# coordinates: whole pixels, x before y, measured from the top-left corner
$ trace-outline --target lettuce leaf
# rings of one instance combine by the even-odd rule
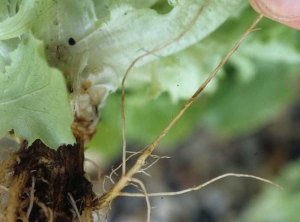
[[[170,42],[184,31],[199,9],[207,1],[200,1],[190,0],[183,3],[173,1],[172,10],[165,14],[160,14],[150,8],[146,8],[145,4],[139,1],[105,1],[110,13],[107,17],[95,23],[96,29],[76,43],[74,46],[69,48],[69,55],[78,57],[68,64],[69,67],[78,67],[79,57],[88,55],[84,74],[77,69],[73,69],[71,76],[81,76],[81,84],[87,80],[91,81],[91,91],[95,88],[105,87],[110,92],[116,90],[127,68],[134,59],[148,51],[167,43]],[[149,55],[138,62],[130,74],[126,85],[128,89],[142,86],[146,83],[152,82],[161,84],[152,88],[149,94],[155,96],[159,95],[162,91],[166,91],[170,93],[175,102],[180,98],[185,98],[194,90],[196,86],[205,76],[208,72],[203,72],[202,63],[192,66],[178,78],[178,73],[187,68],[190,63],[185,62],[190,58],[196,54],[191,52],[190,56],[179,56],[182,61],[176,65],[176,60],[164,57],[177,53],[203,39],[210,34],[227,19],[233,15],[237,14],[247,5],[244,1],[238,0],[230,1],[216,0],[206,7],[191,30],[184,35],[180,40],[163,49],[154,55]],[[168,70],[163,70],[155,76],[153,70],[158,66],[170,67]],[[176,86],[178,81],[182,82],[183,89]],[[143,67],[141,66],[153,61],[149,66]],[[191,77],[186,77],[185,73],[191,74]],[[177,68],[183,65],[181,71]],[[173,85],[166,83],[168,82],[174,83]],[[110,84],[111,88],[106,87]],[[110,76],[109,81],[106,80]]]
[[[64,144],[71,144],[75,142],[70,126],[73,121],[73,117],[68,100],[68,93],[66,87],[64,78],[62,74],[59,70],[49,67],[46,61],[42,42],[38,40],[30,34],[27,37],[23,35],[22,40],[17,49],[9,54],[12,61],[11,65],[6,67],[6,73],[0,72],[0,137],[2,137],[9,131],[13,129],[16,135],[25,138],[31,144],[35,139],[40,139],[48,146],[55,149]]]
[[[183,4],[174,5],[174,7],[168,14],[159,14],[153,10],[148,8],[137,8],[126,1],[120,1],[120,4],[110,9],[110,16],[105,23],[102,23],[99,28],[84,38],[72,48],[72,53],[78,53],[87,49],[91,53],[89,64],[93,67],[98,67],[99,63],[107,65],[113,68],[119,76],[122,76],[129,65],[135,58],[147,51],[155,48],[170,41],[183,32],[198,10],[204,3],[204,1],[187,1]],[[159,57],[154,55],[149,56],[141,61],[137,66],[139,66],[148,62],[177,52],[197,42],[207,36],[235,12],[243,8],[245,4],[238,0],[230,1],[217,0],[212,2],[203,12],[194,26],[191,31],[184,35],[182,39],[159,52]]]
[[[12,16],[4,20],[0,24],[0,40],[3,40],[21,36],[24,33],[29,31],[29,28],[32,24],[40,19],[40,17],[46,16],[48,15],[48,11],[52,9],[55,5],[55,1],[51,0],[25,0],[27,1],[22,1],[19,5],[17,1],[11,1],[5,5],[10,6]],[[18,12],[16,9],[18,6]]]

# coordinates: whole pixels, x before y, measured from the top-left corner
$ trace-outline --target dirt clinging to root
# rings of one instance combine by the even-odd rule
[[[84,158],[84,149],[83,142],[78,139],[76,144],[59,147],[57,151],[50,148],[43,144],[40,140],[36,140],[31,146],[27,147],[25,145],[18,151],[12,155],[0,165],[0,175],[6,175],[0,178],[0,183],[9,188],[7,192],[1,190],[1,207],[2,214],[0,218],[1,221],[62,221],[66,222],[71,221],[92,221],[92,202],[95,196],[92,190],[92,184],[85,178],[83,166]],[[8,180],[7,173],[11,174]],[[77,220],[80,214],[81,219]]]

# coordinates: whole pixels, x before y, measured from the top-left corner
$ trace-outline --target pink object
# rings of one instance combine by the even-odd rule
[[[249,0],[249,1],[252,6],[257,12],[262,13],[267,17],[271,19],[296,29],[300,29],[300,0]]]

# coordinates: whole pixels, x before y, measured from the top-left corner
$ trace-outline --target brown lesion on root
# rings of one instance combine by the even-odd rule
[[[93,199],[95,199],[95,195],[92,190],[92,185],[84,176],[85,173],[83,168],[84,162],[84,146],[82,141],[78,139],[76,144],[59,147],[57,151],[48,147],[39,140],[37,140],[29,147],[23,147],[0,165],[0,175],[4,176],[0,180],[0,182],[5,182],[5,174],[12,172],[11,180],[7,186],[9,190],[8,195],[8,201],[3,213],[4,216],[3,221],[21,221],[21,218],[27,218],[30,201],[34,202],[27,221],[76,221],[77,219],[74,208],[71,203],[68,194],[72,195],[80,215],[84,216],[84,221],[92,221],[92,217]],[[34,198],[30,197],[33,181],[34,179]],[[2,201],[5,195],[2,195]]]

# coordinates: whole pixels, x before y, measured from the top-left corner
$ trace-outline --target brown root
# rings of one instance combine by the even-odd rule
[[[4,176],[2,181],[9,190],[8,195],[8,200],[5,204],[5,193],[1,196],[2,205],[6,204],[5,208],[2,206],[4,218],[0,221],[67,221],[74,221],[74,207],[81,216],[82,221],[92,221],[92,201],[95,196],[92,190],[92,185],[84,176],[83,164],[84,158],[84,149],[83,142],[78,140],[74,146],[71,145],[59,147],[56,151],[44,145],[40,140],[36,140],[32,145],[27,148],[23,147],[0,165],[0,175]],[[10,184],[4,178],[8,172],[13,172]],[[1,190],[2,194],[6,191]],[[69,200],[72,195],[72,201]],[[80,221],[77,217],[76,221]]]

